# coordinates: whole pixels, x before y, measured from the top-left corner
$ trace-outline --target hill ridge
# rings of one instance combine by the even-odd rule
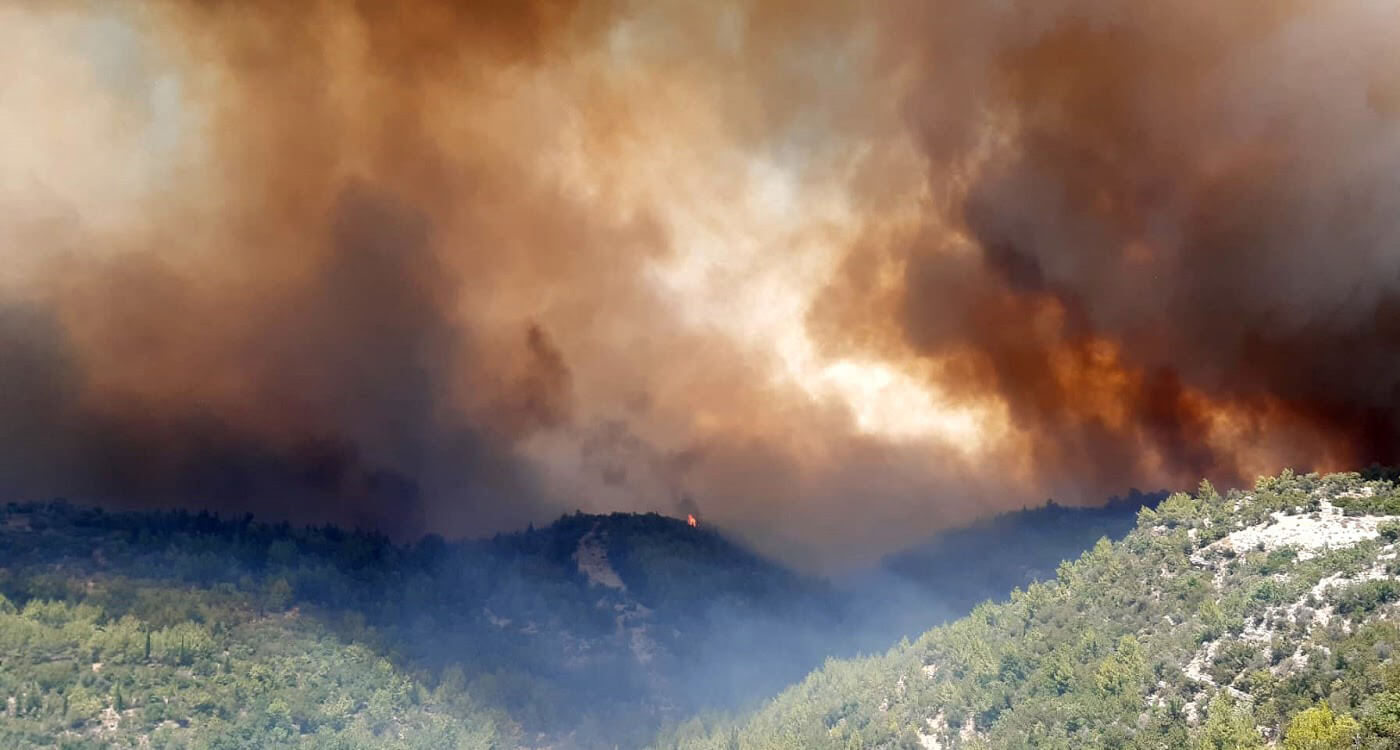
[[[1400,493],[1392,482],[1351,473],[1326,475],[1284,473],[1222,496],[1205,481],[1193,496],[1181,492],[1139,512],[1137,526],[1119,543],[1102,540],[1077,560],[1060,565],[1056,579],[1017,590],[1006,603],[982,603],[968,616],[869,659],[831,661],[748,717],[680,725],[654,745],[659,748],[790,747],[819,748],[1248,748],[1281,745],[1293,748],[1400,748],[1400,589],[1395,540],[1400,537]]]

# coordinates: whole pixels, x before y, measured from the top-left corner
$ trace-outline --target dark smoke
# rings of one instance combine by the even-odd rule
[[[647,6],[580,0],[288,4],[163,1],[134,10],[0,9],[0,44],[23,52],[22,64],[0,72],[0,241],[4,241],[0,489],[29,498],[58,494],[128,506],[175,503],[373,526],[402,535],[482,533],[569,511],[704,508],[707,521],[791,562],[868,560],[935,530],[1053,496],[1070,505],[1141,487],[1243,482],[1284,467],[1327,469],[1400,460],[1400,322],[1399,61],[1391,10],[1355,0],[1332,3],[1175,1],[1138,7],[1094,0],[988,4],[664,3]],[[908,379],[929,403],[887,386],[893,372]]]
[[[44,261],[0,317],[5,355],[0,361],[0,487],[11,497],[60,495],[127,506],[191,505],[307,521],[333,520],[410,535],[443,525],[457,533],[512,527],[554,512],[514,447],[537,431],[569,424],[573,398],[570,368],[547,326],[533,319],[510,287],[514,254],[499,231],[510,224],[531,224],[515,234],[534,254],[523,263],[551,266],[550,252],[573,253],[571,242],[628,244],[610,228],[586,229],[568,199],[531,184],[488,142],[453,145],[431,130],[448,115],[430,112],[450,86],[467,110],[483,104],[486,72],[533,64],[568,46],[563,33],[588,34],[592,22],[569,3],[401,3],[292,8],[279,3],[169,3],[153,4],[140,32],[180,45],[179,52],[145,52],[137,70],[169,59],[224,76],[209,85],[192,75],[184,82],[189,101],[213,111],[221,126],[197,134],[216,170],[186,175],[145,210],[143,231],[105,234],[82,227],[78,245],[116,245],[106,258],[87,249],[57,253],[62,237],[42,224],[25,236]],[[483,333],[471,311],[494,307],[503,314]]]
[[[1075,0],[1029,5],[934,3],[905,9],[918,21],[893,30],[898,59],[914,66],[905,101],[906,121],[927,161],[927,184],[936,199],[920,230],[884,251],[899,281],[881,290],[854,273],[828,294],[833,303],[871,309],[883,295],[895,300],[898,338],[912,355],[944,362],[943,384],[970,398],[999,397],[1028,443],[1028,461],[1049,492],[1086,486],[1121,487],[1139,476],[1180,483],[1204,475],[1235,483],[1284,465],[1324,468],[1400,459],[1400,426],[1394,406],[1400,383],[1396,313],[1400,297],[1396,119],[1374,92],[1392,90],[1397,77],[1393,10],[1360,3],[1329,4],[1177,2],[1138,7]]]
[[[451,321],[449,308],[457,287],[437,264],[425,219],[388,198],[351,183],[338,199],[327,232],[330,249],[302,284],[262,296],[242,312],[233,360],[188,361],[189,401],[171,401],[167,392],[145,397],[91,399],[62,327],[45,312],[18,308],[5,313],[5,359],[0,404],[8,428],[4,488],[20,495],[55,490],[85,498],[147,504],[191,504],[250,510],[309,521],[331,514],[337,519],[393,532],[422,531],[425,494],[491,526],[521,523],[535,512],[529,478],[508,449],[514,436],[567,418],[568,372],[540,327],[522,328],[519,339],[528,367],[487,421],[446,407],[465,370],[458,368],[472,337]],[[127,268],[115,298],[100,303],[110,316],[108,335],[129,343],[132,357],[142,356],[141,345],[167,332],[167,319],[201,314],[182,305],[182,290],[156,268],[143,275]],[[233,406],[205,401],[199,388],[222,377],[220,367],[238,367],[242,401]],[[182,321],[215,335],[221,320]]]

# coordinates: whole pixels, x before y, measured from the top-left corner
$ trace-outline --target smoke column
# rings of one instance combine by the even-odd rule
[[[1396,354],[1400,336],[1400,65],[1397,11],[1383,3],[1171,2],[1141,7],[1091,0],[992,3],[594,2],[72,2],[0,7],[0,491],[14,500],[64,496],[122,507],[185,506],[374,527],[396,535],[477,535],[576,509],[694,512],[784,559],[816,567],[858,562],[947,526],[1052,496],[1070,505],[1141,487],[1244,481],[1285,466],[1326,469],[1400,460]]]

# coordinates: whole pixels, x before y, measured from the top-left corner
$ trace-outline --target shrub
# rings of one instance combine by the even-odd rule
[[[1389,541],[1394,541],[1400,538],[1400,521],[1395,520],[1391,520],[1380,523],[1378,529],[1381,537]]]

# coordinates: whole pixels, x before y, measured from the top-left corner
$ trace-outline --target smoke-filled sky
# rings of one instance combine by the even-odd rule
[[[1376,0],[884,2],[529,0],[11,2],[0,5],[0,485],[9,498],[64,496],[125,507],[184,506],[374,527],[396,535],[481,535],[574,510],[690,510],[790,562],[825,568],[866,560],[938,529],[1047,498],[1088,503],[1127,489],[1242,481],[1285,467],[1329,469],[1400,459],[1400,9]]]

